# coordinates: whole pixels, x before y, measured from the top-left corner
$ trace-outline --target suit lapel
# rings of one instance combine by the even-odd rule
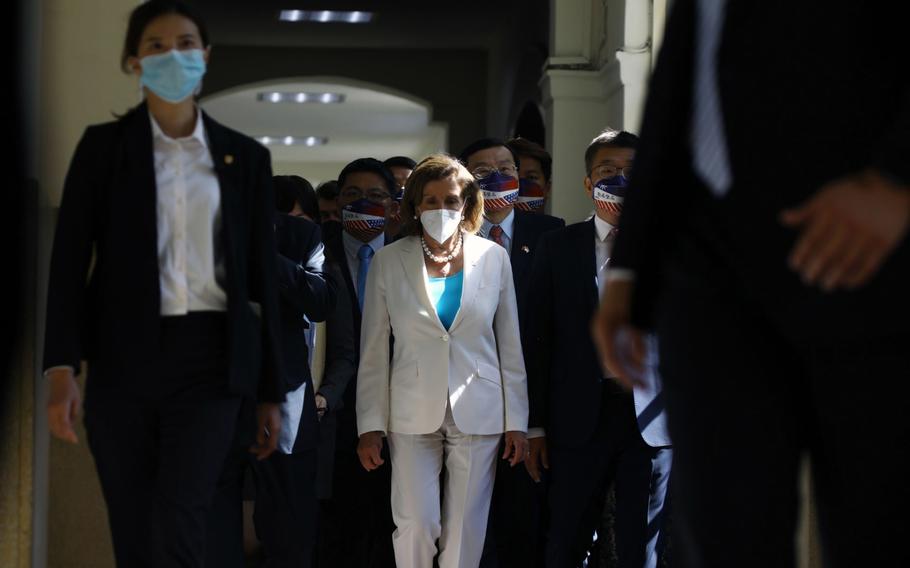
[[[143,254],[153,258],[158,258],[157,242],[158,238],[157,221],[157,193],[151,120],[147,106],[144,102],[124,119],[125,137],[125,176],[124,185],[135,204],[132,211],[136,216],[137,232],[145,242],[137,243],[140,249],[146,249]]]
[[[221,232],[220,237],[225,259],[225,268],[230,279],[231,264],[236,228],[244,226],[240,217],[240,213],[243,209],[244,198],[238,188],[243,186],[237,183],[237,176],[242,169],[251,165],[242,162],[245,156],[238,156],[234,149],[233,142],[224,128],[212,119],[200,109],[206,133],[209,151],[212,158],[214,168],[219,184],[221,203]]]
[[[574,235],[575,241],[572,248],[573,251],[577,251],[577,255],[575,264],[582,269],[579,276],[588,297],[593,301],[595,306],[599,301],[598,295],[597,278],[596,258],[594,242],[596,232],[593,219],[588,222],[583,224]]]
[[[480,237],[465,234],[463,248],[464,265],[463,270],[462,295],[460,304],[456,316],[449,329],[454,330],[464,318],[465,306],[472,305],[478,289],[481,275],[476,267],[480,260],[481,247],[476,245],[483,244],[478,242]]]
[[[426,285],[427,279],[427,273],[425,263],[423,259],[423,252],[417,244],[417,238],[410,238],[400,246],[400,256],[404,271],[420,303],[434,318],[438,326],[443,330],[445,329],[438,317],[436,310],[430,301]]]
[[[516,210],[514,214],[514,225],[511,252],[511,265],[513,273],[513,278],[516,283],[524,281],[525,275],[529,268],[530,253],[530,249],[528,245],[529,240],[529,231],[527,225],[527,216],[521,212]]]

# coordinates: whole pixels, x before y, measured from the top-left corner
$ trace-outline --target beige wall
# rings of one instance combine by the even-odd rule
[[[87,125],[112,120],[112,113],[122,113],[140,100],[137,81],[119,71],[119,58],[129,12],[139,3],[135,0],[42,0],[36,8],[34,49],[38,51],[36,97],[38,107],[32,131],[36,155],[35,170],[39,191],[39,233],[38,237],[36,338],[41,338],[49,252],[55,214],[68,164],[79,138]],[[28,474],[34,481],[34,566],[102,568],[113,565],[105,510],[93,464],[86,445],[84,429],[79,424],[80,445],[72,446],[55,440],[48,442],[43,405],[46,394],[36,368],[19,378],[27,385],[37,384],[33,400],[42,401],[35,405],[35,467]],[[32,352],[32,358],[40,357],[40,352]]]

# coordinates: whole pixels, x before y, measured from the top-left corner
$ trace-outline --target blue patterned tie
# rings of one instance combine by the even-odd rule
[[[723,25],[726,0],[697,0],[698,13],[696,59],[696,75],[694,83],[693,118],[691,146],[693,150],[694,169],[702,180],[717,197],[723,196],[729,189],[732,179],[730,168],[716,73],[718,46]]]
[[[359,247],[358,256],[359,261],[357,277],[357,289],[359,305],[361,312],[363,311],[363,306],[367,276],[371,260],[374,254],[373,248],[366,244]]]

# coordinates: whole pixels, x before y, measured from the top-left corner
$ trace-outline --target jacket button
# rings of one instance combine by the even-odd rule
[[[441,338],[443,341],[448,342],[449,340],[449,336],[450,335],[446,334],[441,337]]]

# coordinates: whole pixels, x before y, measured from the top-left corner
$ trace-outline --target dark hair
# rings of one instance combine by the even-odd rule
[[[549,182],[552,176],[552,158],[548,152],[541,146],[535,142],[524,138],[519,137],[510,140],[506,142],[507,146],[515,153],[521,156],[537,160],[541,165],[542,172],[546,181]]]
[[[452,177],[461,189],[461,196],[464,201],[464,214],[460,225],[462,229],[471,234],[475,234],[483,224],[483,196],[474,178],[461,162],[446,154],[434,154],[421,161],[407,180],[401,204],[401,212],[402,224],[400,234],[404,236],[418,236],[422,234],[422,226],[419,218],[416,214],[416,207],[422,202],[424,189],[428,183]]]
[[[316,189],[316,195],[318,199],[325,200],[333,200],[337,199],[339,192],[339,188],[337,180],[328,180],[318,185]]]
[[[204,47],[210,45],[208,30],[202,18],[195,8],[179,0],[150,0],[139,5],[131,12],[121,58],[121,69],[127,73],[131,72],[127,64],[128,58],[137,56],[142,35],[149,24],[158,17],[168,14],[178,14],[192,21],[197,27]]]
[[[596,154],[601,148],[608,147],[637,149],[639,137],[634,134],[624,131],[618,131],[608,128],[595,137],[588,146],[585,152],[585,160],[586,174],[590,173],[593,166],[593,161]]]
[[[383,163],[383,165],[390,169],[393,167],[401,167],[406,168],[412,170],[416,168],[417,162],[409,157],[403,156],[396,156],[386,159]]]
[[[288,213],[294,209],[295,203],[299,204],[303,212],[315,222],[319,222],[319,211],[316,199],[316,194],[310,182],[304,178],[295,175],[273,176],[273,183],[275,190],[275,197],[276,209],[283,213]]]
[[[520,167],[520,162],[518,154],[503,141],[499,139],[491,138],[483,138],[473,142],[462,150],[458,157],[459,161],[466,166],[471,155],[483,150],[501,146],[509,150],[512,155],[516,168]]]
[[[346,165],[338,176],[338,191],[344,188],[345,181],[347,176],[354,173],[373,173],[381,177],[386,184],[390,196],[394,196],[398,187],[390,170],[377,159],[371,157],[369,158],[360,158],[353,161]]]

